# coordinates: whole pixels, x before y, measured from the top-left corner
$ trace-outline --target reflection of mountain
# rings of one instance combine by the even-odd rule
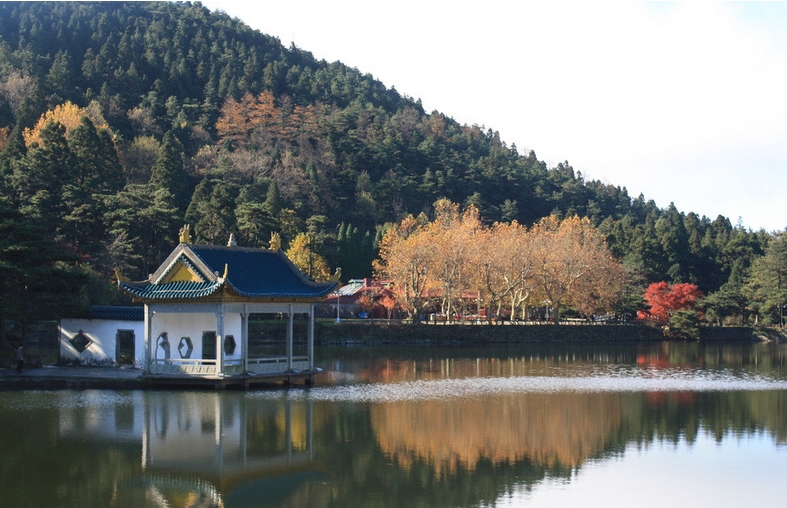
[[[604,450],[608,438],[621,424],[621,394],[552,393],[441,402],[382,404],[371,406],[370,417],[379,444],[383,451],[405,468],[416,458],[432,464],[436,473],[453,472],[461,468],[472,470],[482,458],[495,463],[510,463],[527,459],[545,466],[560,465],[576,466]]]

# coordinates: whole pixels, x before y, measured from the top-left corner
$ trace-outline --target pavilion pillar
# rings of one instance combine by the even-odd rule
[[[248,352],[248,323],[249,317],[248,306],[244,304],[243,311],[241,318],[241,345],[242,351],[243,373],[245,374],[248,370],[248,361],[249,357]]]
[[[309,309],[308,325],[307,340],[307,355],[309,358],[309,370],[313,371],[314,369],[314,328],[314,317],[315,307],[312,302]]]
[[[288,371],[292,370],[293,366],[293,307],[290,303],[288,310],[287,333],[286,344],[287,366]]]
[[[152,315],[149,304],[144,304],[144,343],[143,374],[150,374],[151,372],[150,364],[152,356],[151,348],[152,338],[151,340],[152,328]]]
[[[223,375],[224,355],[224,349],[223,345],[224,339],[224,310],[222,306],[221,310],[216,313],[217,322],[216,353],[217,370],[216,371],[219,376]]]

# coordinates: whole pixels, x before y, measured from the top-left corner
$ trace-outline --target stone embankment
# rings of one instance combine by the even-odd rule
[[[319,323],[316,332],[317,345],[464,345],[538,343],[599,343],[654,342],[666,340],[659,328],[643,325],[526,325],[419,325],[379,322],[375,323],[346,321],[339,323]],[[703,327],[701,331],[700,342],[753,342],[785,340],[785,335],[781,330],[744,327]]]
[[[123,390],[144,388],[145,384],[140,370],[121,368],[79,367],[47,366],[43,367],[26,367],[20,374],[14,369],[0,369],[0,389],[7,390],[33,390],[86,389],[108,389]]]

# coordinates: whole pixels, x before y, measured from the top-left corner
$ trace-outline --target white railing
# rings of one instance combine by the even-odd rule
[[[284,373],[289,370],[288,363],[288,358],[285,356],[266,356],[264,357],[251,358],[246,361],[246,371],[250,373],[259,374]],[[310,358],[307,356],[292,356],[292,369],[303,370],[308,370],[310,367]]]
[[[218,361],[214,359],[153,359],[150,363],[150,373],[155,374],[201,376],[215,376],[219,374]],[[223,375],[239,375],[247,372],[255,374],[266,374],[285,373],[290,370],[287,356],[267,356],[248,359],[244,363],[244,359],[229,359],[224,361],[222,371]],[[291,369],[302,370],[308,370],[311,365],[309,356],[293,356]]]
[[[161,374],[174,375],[183,374],[201,376],[218,375],[218,362],[214,359],[153,359],[150,363],[150,371],[154,374]]]

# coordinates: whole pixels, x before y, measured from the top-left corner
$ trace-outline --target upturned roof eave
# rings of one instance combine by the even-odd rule
[[[323,300],[335,286],[335,284],[328,284],[321,288],[321,291],[313,293],[270,292],[266,293],[250,293],[239,291],[228,281],[221,281],[209,287],[191,290],[177,289],[168,290],[160,287],[155,291],[148,290],[158,285],[151,284],[141,287],[125,283],[120,283],[120,288],[132,295],[135,302],[146,303],[182,302],[213,301],[231,300],[236,301],[247,301],[251,303],[278,302],[317,302]]]

